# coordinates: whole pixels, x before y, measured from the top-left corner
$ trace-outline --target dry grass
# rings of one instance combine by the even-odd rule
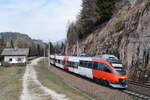
[[[0,100],[19,100],[19,97],[21,93],[22,87],[22,83],[21,79],[25,70],[25,67],[16,67],[12,66],[14,67],[0,67]]]
[[[88,100],[90,99],[85,96],[85,95],[78,91],[70,87],[66,84],[63,82],[62,78],[61,78],[54,73],[46,69],[48,68],[44,67],[43,62],[39,62],[39,65],[35,67],[36,72],[37,70],[38,78],[43,85],[51,89],[56,91],[57,93],[64,94],[72,100]]]

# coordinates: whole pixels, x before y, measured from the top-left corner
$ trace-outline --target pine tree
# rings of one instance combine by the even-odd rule
[[[4,39],[2,38],[0,38],[0,48],[5,48],[6,47],[6,43]]]
[[[110,19],[113,13],[113,9],[115,8],[115,4],[116,0],[82,0],[82,8],[76,22],[75,23],[71,23],[68,28],[67,37],[69,44],[77,43],[76,42],[76,41],[84,38],[94,31],[95,29],[96,31],[97,26],[98,26],[102,24]],[[77,34],[77,39],[76,37]]]
[[[14,44],[12,40],[11,39],[10,44],[11,48],[14,48]]]

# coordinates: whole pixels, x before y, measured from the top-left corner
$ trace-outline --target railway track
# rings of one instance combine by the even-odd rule
[[[130,81],[127,83],[137,85],[142,87],[149,88],[150,90],[150,85],[147,85],[136,82]]]
[[[150,86],[148,85],[146,85],[139,83],[131,81],[129,81],[128,84],[128,89],[126,90],[122,90],[122,92],[132,95],[145,100],[150,100]]]
[[[67,83],[65,84],[70,84],[68,85],[78,91],[85,92],[91,99],[91,100],[95,99],[96,100],[102,99],[107,100],[131,100],[133,99],[132,96],[131,96],[126,93],[121,93],[122,91],[106,86],[89,79],[78,75],[67,71],[65,71],[62,69],[57,67],[53,67],[48,70],[50,70],[61,77],[64,81],[65,82]],[[110,95],[107,94],[111,93],[110,94]],[[72,80],[73,78],[73,82]]]
[[[150,100],[150,94],[147,93],[146,95],[144,92],[144,94],[138,91],[133,91],[135,90],[130,88],[126,90],[118,90],[125,93],[129,95],[131,95],[135,97],[136,97],[136,99],[146,100]],[[79,78],[82,79],[88,80],[90,82],[98,84],[99,83],[97,83],[94,81],[84,77],[78,75],[70,72],[67,73],[74,75]],[[133,84],[137,86],[137,85],[141,87],[142,86],[143,86],[143,88],[145,88],[148,89],[146,88],[150,89],[149,86],[145,85],[144,86],[143,85],[140,84],[138,85],[138,83],[133,83],[132,81]],[[54,68],[59,69],[61,68],[56,67]],[[64,70],[61,69],[63,72]],[[131,84],[130,82],[129,86]],[[150,92],[150,91],[149,90],[149,92]]]
[[[150,96],[148,96],[144,94],[139,93],[129,90],[122,90],[122,92],[126,93],[133,96],[146,100],[150,100]]]
[[[123,92],[127,94],[131,95],[135,97],[140,98],[143,100],[143,99],[146,100],[150,100],[150,94],[148,95],[134,91],[133,91],[129,89],[130,90],[126,89],[128,90],[121,90],[121,92]],[[96,82],[87,78],[83,77],[73,73],[69,72],[67,73],[74,75],[75,75],[75,76],[80,78],[83,79],[87,80],[93,83],[100,84]],[[139,86],[143,86],[145,88],[149,88],[150,90],[150,87],[146,85],[144,85],[144,86],[140,84]],[[63,71],[65,71],[59,68],[57,69],[59,69]],[[138,85],[136,82],[134,85]],[[132,81],[132,83],[133,83],[133,82]],[[131,83],[130,82],[130,84],[131,84]],[[101,85],[102,85],[102,84],[101,83]]]

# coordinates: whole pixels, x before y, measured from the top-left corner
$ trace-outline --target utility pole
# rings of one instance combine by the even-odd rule
[[[149,43],[144,42],[146,43],[143,44],[145,49],[144,52],[143,57],[144,67],[146,67],[146,65],[148,62],[148,58],[150,51],[149,52],[150,49],[148,45],[147,44],[149,44],[150,41],[147,42]],[[150,36],[150,35],[145,35],[143,36],[149,38]]]
[[[45,64],[45,45],[44,47],[44,66]]]
[[[66,50],[65,54],[68,55],[68,45],[69,45],[67,41],[66,49],[65,52]]]
[[[79,44],[79,38],[76,34],[77,40],[77,56],[79,56],[80,49]]]
[[[48,64],[50,67],[50,42],[49,40],[48,49]]]
[[[144,42],[146,43],[143,44],[145,49],[143,56],[144,61],[143,59],[144,64],[144,68],[145,67],[149,64],[149,60],[150,56],[149,58],[150,54],[150,48],[149,41],[150,43],[149,39],[148,40],[147,42],[149,43]],[[148,77],[149,77],[148,73],[145,73],[144,71],[144,76],[143,85],[147,80],[148,82]],[[150,35],[145,35],[143,36],[147,38],[150,38]]]
[[[79,56],[79,43],[77,39],[77,56]]]

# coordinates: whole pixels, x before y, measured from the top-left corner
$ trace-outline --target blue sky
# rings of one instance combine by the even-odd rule
[[[6,31],[13,32],[18,32],[25,33],[32,37],[33,38],[42,40],[48,42],[49,40],[53,42],[66,38],[66,34],[67,28],[69,23],[76,20],[77,15],[78,15],[81,8],[81,0],[0,0],[0,32],[8,32]]]

